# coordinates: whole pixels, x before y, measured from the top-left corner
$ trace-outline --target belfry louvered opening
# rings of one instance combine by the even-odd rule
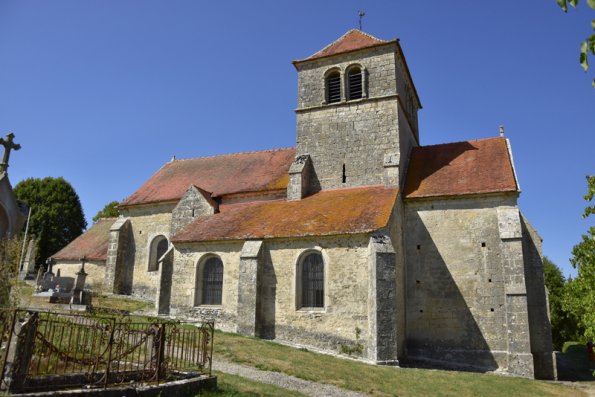
[[[327,102],[332,103],[341,102],[341,82],[340,73],[337,71],[331,73],[327,76],[326,80]]]
[[[349,70],[347,75],[348,79],[348,99],[359,99],[363,97],[363,81],[362,70],[358,67],[354,67]]]

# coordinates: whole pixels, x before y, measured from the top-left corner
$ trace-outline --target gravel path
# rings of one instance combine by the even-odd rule
[[[313,382],[301,379],[288,375],[282,373],[265,371],[254,368],[233,363],[226,361],[222,361],[219,357],[213,364],[213,370],[240,376],[263,383],[271,384],[286,389],[297,391],[309,396],[340,397],[362,397],[367,395],[339,388],[335,386]]]

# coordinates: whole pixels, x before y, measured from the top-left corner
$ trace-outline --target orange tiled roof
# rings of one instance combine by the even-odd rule
[[[236,193],[281,190],[286,189],[288,181],[288,169],[295,156],[295,148],[280,149],[180,160],[175,160],[166,164],[133,194],[120,204],[125,206],[179,200],[191,184],[211,193],[213,197]]]
[[[475,194],[501,192],[518,191],[513,165],[509,154],[507,140],[501,137],[413,148],[408,169],[404,194],[406,198],[413,198]]]
[[[57,260],[78,260],[84,256],[89,260],[105,261],[107,256],[109,233],[109,229],[118,218],[102,218],[96,222],[93,226],[51,257]]]
[[[265,238],[292,237],[366,233],[385,227],[388,223],[397,195],[397,189],[380,186],[369,186],[365,187],[350,188],[322,191],[300,200],[293,201],[277,200],[225,205],[220,206],[221,213],[198,219],[183,229],[172,238],[172,242],[187,242]]]
[[[310,60],[353,51],[361,49],[389,43],[390,42],[379,39],[357,29],[352,29],[335,41],[306,59],[304,60]]]

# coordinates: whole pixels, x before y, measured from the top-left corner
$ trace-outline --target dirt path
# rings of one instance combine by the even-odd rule
[[[219,358],[213,364],[213,370],[240,376],[246,378],[260,382],[274,385],[283,388],[300,392],[309,396],[342,397],[363,397],[367,395],[339,388],[335,386],[313,382],[301,379],[281,373],[259,370],[254,368],[233,363],[227,361],[223,361]]]

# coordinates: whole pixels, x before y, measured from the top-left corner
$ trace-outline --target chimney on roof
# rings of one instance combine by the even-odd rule
[[[504,137],[504,126],[502,125],[499,126],[499,131],[500,137]]]

